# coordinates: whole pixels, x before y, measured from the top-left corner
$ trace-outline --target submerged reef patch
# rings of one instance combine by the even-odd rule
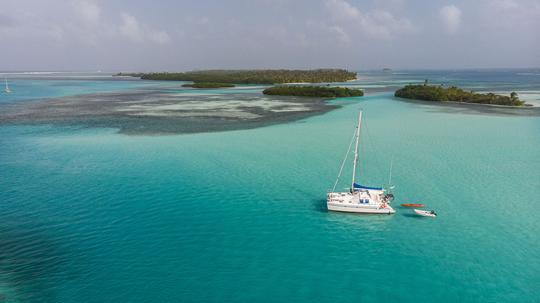
[[[122,133],[136,135],[192,133],[244,129],[297,120],[313,115],[330,111],[338,106],[325,103],[325,98],[312,98],[267,96],[257,93],[246,92],[219,94],[201,91],[195,95],[189,90],[138,90],[132,91],[81,95],[33,101],[19,102],[6,107],[0,114],[0,124],[57,124],[80,125],[91,127],[117,128]]]

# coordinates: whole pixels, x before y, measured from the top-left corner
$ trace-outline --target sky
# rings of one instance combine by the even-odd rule
[[[294,68],[321,68],[334,67],[351,69],[406,68],[432,69],[540,67],[540,0],[242,0],[153,0],[0,0],[0,70],[81,71],[181,71],[197,69]]]

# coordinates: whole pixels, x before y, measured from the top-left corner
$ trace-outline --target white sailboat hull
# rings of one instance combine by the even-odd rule
[[[328,203],[327,206],[328,210],[332,211],[343,212],[359,213],[372,214],[391,214],[396,213],[394,209],[388,206],[385,208],[370,208],[362,206],[356,206],[344,205],[334,204]]]
[[[377,214],[392,214],[396,212],[386,201],[382,201],[380,193],[376,193],[372,191],[365,191],[361,192],[355,192],[354,194],[348,193],[329,193],[327,199],[327,207],[329,211],[348,212],[354,213]]]

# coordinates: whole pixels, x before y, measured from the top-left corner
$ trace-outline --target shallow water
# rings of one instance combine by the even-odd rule
[[[267,96],[262,94],[263,86],[242,85],[231,89],[200,89],[184,88],[177,82],[159,82],[132,80],[124,81],[111,77],[107,80],[52,80],[48,79],[36,80],[27,79],[12,81],[13,94],[3,94],[3,105],[0,114],[0,125],[49,124],[59,126],[76,125],[94,128],[116,128],[119,133],[135,135],[157,135],[208,132],[254,128],[295,120],[327,112],[335,108],[322,98]]]
[[[116,129],[82,128],[77,125],[2,125],[0,131],[0,293],[6,302],[224,302],[496,302],[536,302],[540,296],[540,216],[536,210],[540,179],[540,116],[490,114],[478,111],[451,111],[436,105],[398,101],[389,92],[360,98],[335,100],[342,108],[300,121],[248,130],[168,136],[129,136],[118,134]],[[365,115],[361,151],[360,180],[370,186],[387,183],[390,158],[394,157],[393,183],[396,187],[395,216],[363,216],[326,212],[325,193],[332,185],[354,127],[357,111],[362,107]],[[436,219],[415,217],[399,203],[423,202],[440,214]]]

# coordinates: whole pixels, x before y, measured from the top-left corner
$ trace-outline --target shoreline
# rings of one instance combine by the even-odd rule
[[[540,106],[528,103],[525,103],[525,104],[521,106],[509,105],[489,104],[479,103],[465,102],[453,101],[429,101],[425,100],[413,99],[399,97],[395,97],[395,98],[400,100],[415,101],[424,103],[429,104],[448,104],[465,105],[482,106],[486,106],[500,108],[518,109],[539,108]]]
[[[480,104],[449,101],[444,101],[438,102],[418,100],[409,99],[392,96],[391,99],[400,102],[408,103],[427,106],[431,106],[441,112],[460,114],[471,114],[490,115],[524,117],[529,116],[540,117],[540,107],[530,106],[507,106],[487,104]]]

